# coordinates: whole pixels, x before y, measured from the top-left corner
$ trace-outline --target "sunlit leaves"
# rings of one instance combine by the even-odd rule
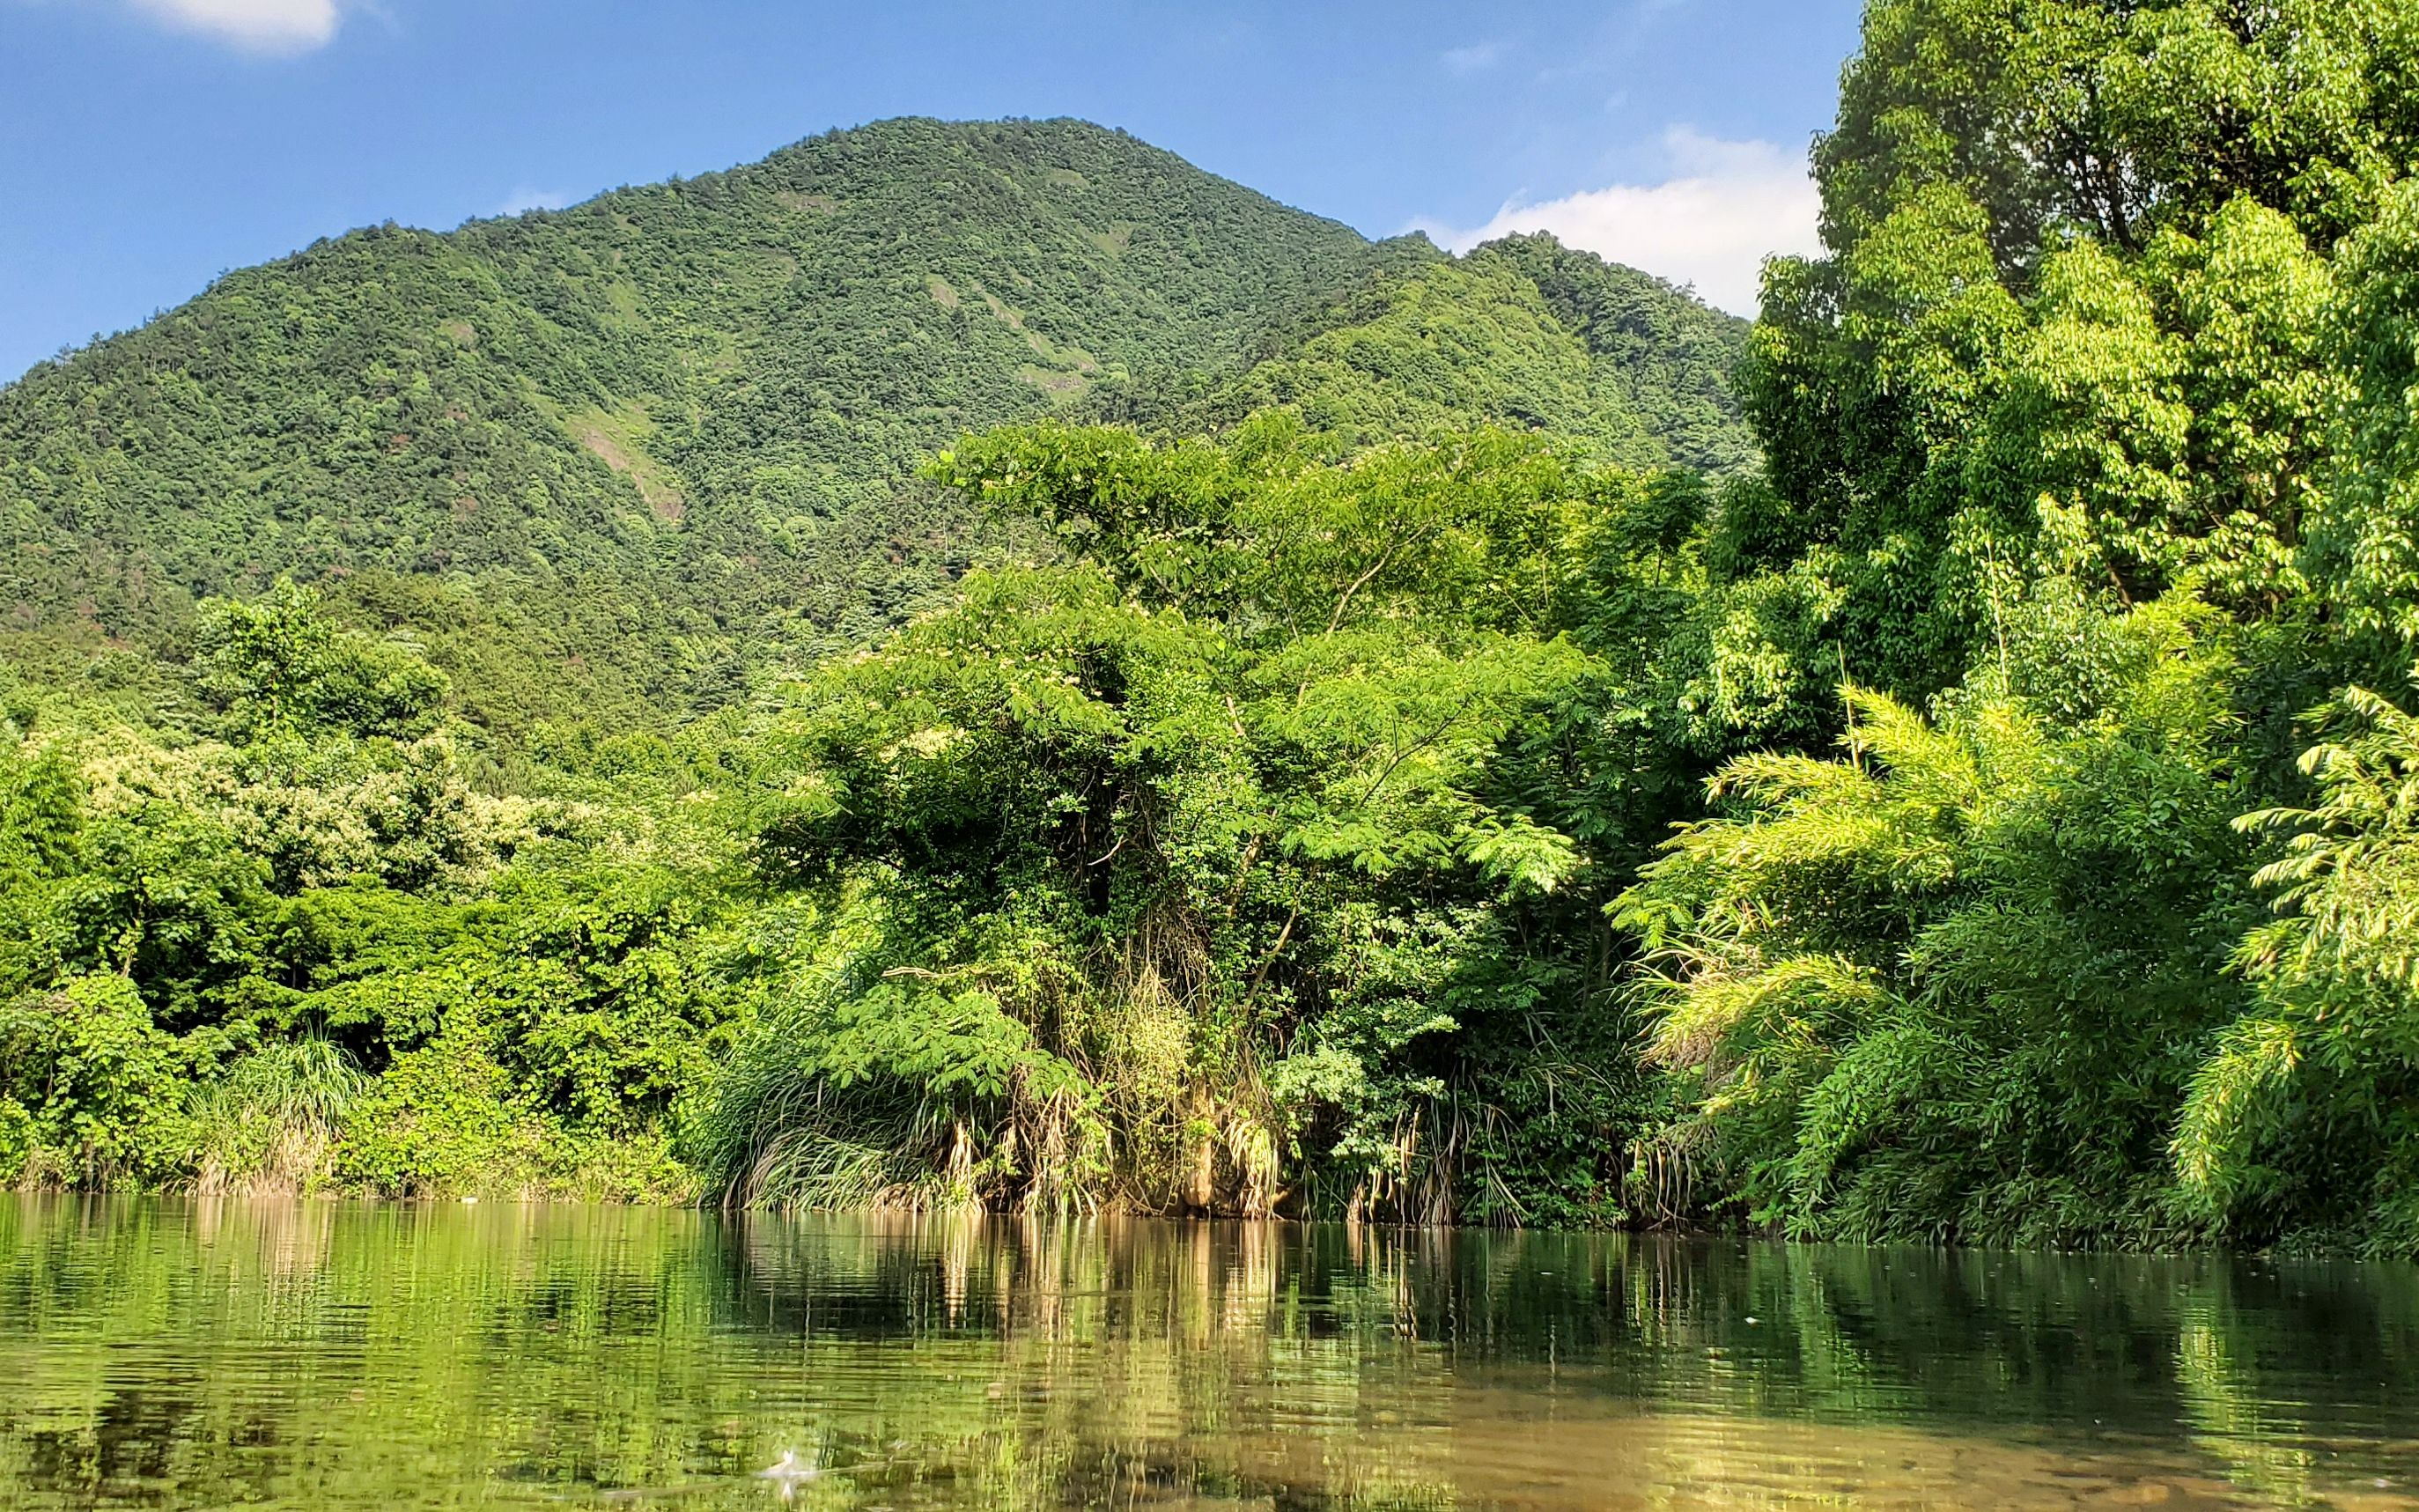
[[[2278,917],[2245,936],[2236,959],[2259,1000],[2217,1039],[2184,1107],[2172,1149],[2187,1192],[2202,1212],[2241,1228],[2273,1223],[2279,1208],[2365,1227],[2364,1246],[2394,1251],[2419,1240],[2419,1211],[2407,1201],[2414,1086],[2419,1086],[2419,722],[2391,702],[2353,687],[2335,703],[2302,764],[2319,793],[2312,807],[2260,810],[2238,821],[2244,831],[2279,837],[2281,848],[2257,876],[2271,890]]]
[[[1037,512],[1082,554],[1073,564],[971,574],[953,605],[806,683],[772,734],[800,772],[770,798],[763,846],[787,876],[852,879],[876,898],[883,930],[866,968],[969,985],[1081,1075],[1074,1096],[1117,1130],[1116,1180],[1163,1192],[1203,1137],[1169,1108],[1213,1096],[1223,1108],[1208,1169],[1256,1202],[1270,1130],[1324,1131],[1307,1159],[1378,1160],[1377,1129],[1439,1090],[1398,1060],[1410,1044],[1453,1028],[1432,996],[1491,947],[1491,910],[1564,888],[1584,868],[1576,841],[1495,793],[1503,758],[1601,671],[1564,627],[1590,601],[1586,566],[1610,504],[1635,501],[1629,480],[1586,471],[1554,444],[1487,432],[1323,462],[1283,416],[1253,423],[1226,441],[1147,445],[1124,434],[1045,426],[968,440],[937,465],[943,476],[994,504]],[[1005,1153],[1044,1093],[1023,1084],[994,1092],[979,1144],[998,1196],[1042,1177]],[[1310,1058],[1262,1085],[1255,1066],[1292,1043]],[[941,1097],[941,1073],[897,1072],[893,1079]],[[840,1090],[837,1069],[797,1072]]]
[[[2154,608],[2132,615],[2123,635],[2161,653],[2135,660],[2115,707],[2081,727],[2057,728],[1986,675],[1939,720],[1884,696],[1852,689],[1837,758],[1764,753],[1732,761],[1712,782],[1718,815],[1685,827],[1618,904],[1618,919],[1650,949],[1651,1054],[1687,1079],[1694,1107],[1645,1147],[1650,1162],[1685,1148],[1711,1187],[1699,1200],[1743,1203],[1748,1213],[1810,1233],[1906,1238],[2155,1226],[2160,1176],[2140,1155],[2180,1101],[2190,1027],[2230,997],[2220,975],[2239,913],[2227,906],[2227,875],[2243,863],[2217,755],[2228,664],[2221,648],[2194,649],[2189,615]],[[2026,1215],[1997,1208],[2023,1172],[2039,1169],[2055,1203]],[[2164,689],[2172,678],[2201,687],[2198,699]]]

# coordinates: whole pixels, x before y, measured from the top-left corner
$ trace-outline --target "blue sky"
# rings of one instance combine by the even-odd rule
[[[1831,117],[1840,65],[1855,42],[1855,0],[1503,0],[1487,6],[1408,0],[1221,4],[1144,0],[0,0],[0,377],[189,298],[219,271],[283,255],[320,236],[388,219],[432,227],[747,161],[815,131],[892,115],[1082,116],[1126,129],[1218,173],[1379,236],[1418,225],[1450,245],[1534,226],[1696,285],[1733,309],[1752,304],[1752,267],[1762,252],[1805,246],[1813,207],[1801,169],[1807,140]]]

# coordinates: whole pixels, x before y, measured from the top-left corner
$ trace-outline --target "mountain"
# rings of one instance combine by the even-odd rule
[[[1517,241],[1453,261],[1417,239],[1380,243],[1203,172],[1122,133],[1074,121],[951,123],[908,118],[816,137],[734,171],[608,193],[574,208],[429,232],[386,224],[225,276],[192,302],[0,389],[0,585],[11,606],[0,650],[53,676],[107,677],[177,650],[200,596],[257,592],[281,573],[318,582],[365,627],[408,632],[453,676],[466,714],[497,728],[559,716],[640,720],[706,709],[893,625],[974,561],[1009,547],[1014,524],[978,520],[914,476],[919,459],[964,431],[1051,414],[1131,409],[1211,425],[1260,403],[1294,403],[1345,441],[1472,421],[1543,425],[1595,439],[1629,460],[1733,468],[1749,453],[1722,381],[1744,329],[1667,285],[1543,241]]]
[[[1725,379],[1745,344],[1749,323],[1712,309],[1653,276],[1532,236],[1506,239],[1456,260],[1412,260],[1379,270],[1327,311],[1315,328],[1210,395],[1199,410],[1211,423],[1230,422],[1257,408],[1288,404],[1348,447],[1437,427],[1479,423],[1548,431],[1591,441],[1610,456],[1638,467],[1684,466],[1720,474],[1748,467],[1755,454]]]

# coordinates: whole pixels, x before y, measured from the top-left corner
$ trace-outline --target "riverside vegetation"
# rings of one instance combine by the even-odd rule
[[[1750,335],[1670,288],[1532,238],[1447,260],[1422,244],[1369,244],[1088,127],[895,123],[812,142],[752,169],[437,238],[387,229],[315,249],[0,393],[0,514],[14,574],[0,802],[0,1167],[24,1183],[563,1191],[776,1203],[1340,1213],[1418,1222],[1733,1224],[1846,1240],[2419,1248],[2419,24],[2384,0],[1871,0],[1834,130],[1816,145],[1826,255],[1773,263]]]

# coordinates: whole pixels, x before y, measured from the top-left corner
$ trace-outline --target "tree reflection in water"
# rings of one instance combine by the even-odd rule
[[[1796,1247],[1736,1242],[1266,1225],[714,1215],[644,1209],[2,1199],[0,1217],[0,1506],[525,1504],[678,1498],[680,1506],[1017,1507],[1235,1505],[1394,1507],[2419,1505],[2419,1273],[2397,1267]],[[813,1475],[759,1476],[786,1452]]]

